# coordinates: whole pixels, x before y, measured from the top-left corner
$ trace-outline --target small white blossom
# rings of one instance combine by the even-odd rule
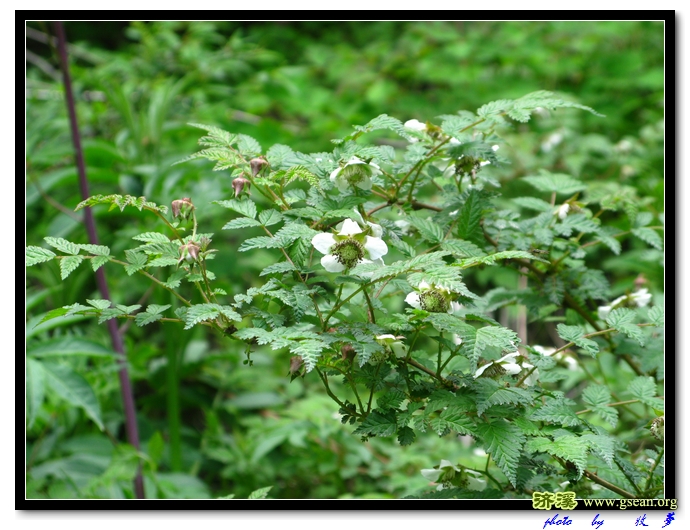
[[[418,287],[419,292],[411,292],[406,296],[405,301],[410,305],[418,309],[422,309],[431,312],[446,312],[451,314],[462,309],[461,304],[451,301],[452,293],[447,289],[429,284],[425,281],[421,281]]]
[[[381,174],[379,166],[373,163],[367,163],[361,160],[354,155],[343,167],[335,169],[330,175],[330,179],[342,193],[347,191],[352,184],[364,190],[370,190],[372,187],[371,176]]]
[[[410,230],[411,224],[409,221],[403,220],[398,220],[393,223],[401,230],[401,231],[403,235],[404,235],[408,234]]]
[[[390,334],[385,334],[383,335],[379,335],[375,337],[376,341],[383,346],[388,350],[392,351],[395,356],[399,358],[405,358],[407,354],[407,346],[400,341],[406,337],[402,336],[397,336]]]
[[[521,366],[514,362],[515,358],[519,356],[519,352],[515,351],[515,352],[508,354],[496,361],[492,361],[479,368],[474,375],[475,379],[482,375],[490,366],[500,366],[508,375],[517,375],[522,370]]]
[[[564,220],[567,216],[568,213],[570,209],[570,205],[568,203],[564,203],[557,209],[556,214],[558,215],[559,219]]]
[[[606,320],[608,317],[611,311],[625,302],[629,302],[633,303],[638,307],[645,307],[651,302],[652,297],[647,288],[642,288],[629,295],[623,295],[614,300],[608,305],[598,307],[598,317],[602,320]]]
[[[528,386],[533,386],[538,382],[539,376],[539,371],[535,368],[533,372],[528,376],[524,379],[524,384]],[[528,371],[535,367],[531,364],[523,361],[522,368]]]
[[[461,472],[460,468],[454,465],[448,460],[442,459],[438,468],[428,469],[423,469],[420,471],[423,477],[432,482],[438,482],[444,475],[448,475],[452,474],[454,476],[455,472]]]
[[[646,288],[643,288],[631,294],[630,297],[638,307],[644,307],[648,305],[652,298],[652,296]]]
[[[451,145],[460,145],[462,142],[453,137],[451,137],[449,143]]]
[[[419,131],[421,132],[426,130],[427,128],[426,124],[421,122],[416,119],[412,119],[407,121],[403,124],[404,128],[415,131]]]
[[[383,265],[382,256],[388,253],[388,248],[385,242],[379,237],[365,235],[359,225],[351,219],[346,219],[339,227],[338,234],[324,233],[316,234],[312,239],[312,245],[324,255],[320,262],[328,272],[341,272],[362,263],[375,263]],[[372,231],[377,230],[372,227]],[[373,225],[380,228],[379,225]]]

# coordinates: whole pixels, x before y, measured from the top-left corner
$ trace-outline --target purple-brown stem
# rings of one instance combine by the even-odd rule
[[[54,25],[57,38],[57,47],[63,75],[71,132],[79,178],[80,191],[83,199],[87,199],[89,195],[88,183],[78,125],[69,69],[64,28],[61,21],[56,21]],[[133,393],[127,367],[123,341],[115,319],[110,319],[107,323],[113,348],[119,355],[120,368],[119,373],[120,386],[124,408],[126,431],[128,440],[131,445],[140,451],[140,446]],[[84,222],[90,244],[98,245],[98,240],[94,218],[91,208],[87,206],[84,210]],[[103,267],[96,271],[96,279],[99,290],[103,299],[110,300],[110,295]],[[143,479],[141,472],[141,466],[139,466],[134,482],[135,495],[139,499],[145,499]]]

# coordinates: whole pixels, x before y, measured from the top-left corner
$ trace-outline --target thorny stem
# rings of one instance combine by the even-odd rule
[[[89,189],[76,112],[76,108],[72,88],[64,27],[61,21],[55,21],[54,26],[57,39],[57,46],[62,72],[73,144],[75,151],[81,195],[85,201],[89,196]],[[129,442],[137,451],[141,451],[136,415],[136,409],[132,387],[127,367],[127,361],[122,338],[120,334],[115,319],[110,319],[107,324],[114,350],[119,354],[119,376],[121,392],[124,407],[126,432]],[[98,239],[94,217],[91,208],[84,208],[84,222],[90,243],[97,245]],[[111,300],[105,273],[102,267],[96,271],[96,280],[102,297],[107,300]],[[137,499],[144,499],[145,495],[143,477],[141,471],[141,465],[138,465],[134,481],[134,491]]]

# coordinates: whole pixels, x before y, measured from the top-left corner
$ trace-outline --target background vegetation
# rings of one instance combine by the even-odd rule
[[[143,195],[161,205],[188,195],[198,206],[233,196],[230,178],[207,163],[171,165],[194,151],[199,134],[188,122],[211,124],[256,138],[265,148],[279,142],[302,152],[331,151],[333,138],[341,138],[380,113],[423,121],[542,89],[560,92],[606,115],[606,119],[574,110],[542,115],[514,128],[500,154],[512,163],[494,171],[494,179],[512,185],[503,189],[501,201],[532,192],[519,178],[542,168],[599,184],[601,195],[623,194],[629,203],[663,218],[663,25],[649,22],[393,22],[341,23],[136,22],[130,23],[65,23],[91,193]],[[429,484],[419,472],[446,459],[483,467],[487,456],[470,442],[428,433],[411,447],[400,447],[393,439],[376,437],[364,444],[340,418],[315,376],[289,382],[289,353],[258,349],[249,368],[242,345],[195,328],[192,333],[158,323],[143,328],[126,326],[125,345],[133,378],[143,453],[139,454],[125,443],[122,408],[115,366],[106,327],[77,315],[36,325],[50,309],[98,297],[91,268],[83,266],[62,282],[57,264],[27,268],[27,356],[53,362],[78,384],[82,376],[95,393],[98,411],[79,408],[51,385],[27,418],[27,498],[132,497],[132,476],[142,460],[148,498],[244,497],[267,485],[273,498],[396,498],[417,493]],[[27,245],[40,245],[45,235],[87,243],[77,206],[80,200],[63,92],[48,24],[30,23],[27,36]],[[631,237],[617,256],[600,244],[591,258],[604,272],[610,288],[601,298],[610,300],[633,289],[635,278],[642,273],[656,305],[663,305],[663,252]],[[229,295],[263,283],[257,273],[275,260],[269,252],[237,253],[238,235],[216,230],[216,273]],[[130,237],[146,231],[150,218],[133,210],[124,215],[95,209],[100,241],[119,254]],[[126,304],[170,304],[170,295],[150,289],[146,281],[113,268],[106,271],[113,300]],[[517,274],[506,269],[486,268],[464,278],[471,290],[516,289]],[[633,405],[629,418],[624,413],[616,435],[641,455],[654,443],[650,437],[635,443],[644,424]],[[530,344],[559,344],[547,319],[529,323]],[[218,227],[219,208],[203,207],[196,212],[201,226]],[[570,374],[559,386],[565,392],[578,388],[585,376]],[[610,374],[620,369],[615,357],[591,369]],[[626,225],[612,211],[601,218],[624,231]],[[646,369],[663,379],[663,366],[656,357]],[[494,315],[504,323],[513,322],[514,314],[508,309]],[[103,431],[90,420],[98,412]],[[380,143],[399,142],[382,133]]]

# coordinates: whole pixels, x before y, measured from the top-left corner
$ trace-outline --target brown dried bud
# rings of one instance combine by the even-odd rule
[[[299,373],[304,363],[304,362],[301,356],[294,356],[290,358],[290,365],[288,375],[292,376],[291,377],[291,381],[300,375]]]
[[[186,244],[179,246],[180,258],[178,264],[185,260],[189,262],[195,261],[198,259],[200,248],[195,242],[191,241]]]
[[[342,359],[351,361],[355,358],[356,352],[353,346],[349,344],[344,344],[341,348]]]
[[[250,160],[250,165],[253,178],[256,177],[264,168],[269,166],[269,164],[263,157],[259,157]]]
[[[250,181],[242,177],[237,177],[232,181],[232,186],[235,192],[235,196],[236,198],[241,195],[246,188],[248,194],[251,185]]]
[[[188,218],[188,217],[195,208],[192,203],[191,198],[185,198],[181,199],[172,201],[172,208],[173,218],[180,216],[184,219]]]

